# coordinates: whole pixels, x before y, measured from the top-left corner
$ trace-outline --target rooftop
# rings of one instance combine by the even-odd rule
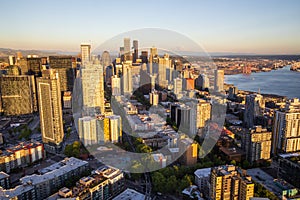
[[[198,169],[194,172],[195,176],[199,177],[198,178],[202,177],[206,177],[210,176],[211,172],[211,168],[204,168],[202,169]]]
[[[127,189],[123,192],[114,198],[112,199],[115,200],[143,200],[145,199],[145,195],[138,192],[132,189],[128,189],[130,188]]]
[[[63,160],[52,165],[41,170],[40,171],[41,175],[35,174],[27,176],[24,177],[20,179],[20,182],[24,184],[25,183],[29,183],[35,185],[43,182],[47,180],[56,178],[57,177],[67,173],[78,168],[83,166],[88,165],[88,162],[72,157],[68,158],[66,158]]]
[[[0,179],[8,178],[9,176],[9,175],[2,171],[0,173]]]

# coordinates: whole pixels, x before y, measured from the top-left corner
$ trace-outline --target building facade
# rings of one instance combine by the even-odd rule
[[[42,135],[43,142],[45,145],[45,149],[50,152],[55,152],[60,149],[60,146],[63,140],[64,136],[63,122],[62,115],[62,101],[60,89],[60,83],[58,74],[53,68],[48,70],[43,70],[42,77],[38,78],[37,77],[38,98],[40,119],[40,123]]]
[[[26,75],[5,75],[0,78],[0,83],[2,111],[5,115],[19,115],[30,114],[37,111],[36,88],[35,83],[34,76]]]
[[[231,165],[223,165],[225,166],[214,167],[211,169],[210,182],[210,198],[214,200],[250,200],[251,197],[254,197],[254,184],[252,181],[250,176],[246,175],[245,171],[243,171],[235,166]]]

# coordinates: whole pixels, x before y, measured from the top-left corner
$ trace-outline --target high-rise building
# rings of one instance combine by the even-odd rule
[[[112,63],[110,55],[108,51],[104,51],[102,54],[101,59],[101,63],[104,68],[105,68],[110,65],[111,65],[111,61]]]
[[[83,110],[85,115],[89,115],[93,113],[104,113],[104,86],[103,67],[99,64],[89,64],[81,68],[81,80],[82,86],[83,106]]]
[[[194,142],[191,138],[185,138],[181,140],[180,141],[179,146],[181,147],[179,148],[184,150],[183,154],[180,158],[179,161],[184,165],[191,166],[196,164],[197,163],[198,155],[198,144]]]
[[[42,70],[42,62],[41,58],[40,58],[33,56],[31,57],[27,57],[28,74],[31,75],[37,76],[41,76]]]
[[[49,61],[50,67],[51,69],[55,69],[56,71],[59,75],[60,84],[60,88],[61,92],[68,91],[73,91],[73,87],[75,76],[75,72],[72,66],[72,56],[49,56]]]
[[[168,54],[165,54],[163,58],[158,58],[158,84],[160,87],[167,88],[168,83],[167,74],[167,69],[170,69],[172,62],[172,60],[170,59]]]
[[[11,55],[8,57],[8,61],[9,65],[15,65],[16,61],[16,60],[15,56]]]
[[[67,109],[70,108],[72,108],[72,93],[69,91],[67,91],[63,93],[63,107]]]
[[[195,82],[195,86],[198,88],[201,88],[203,91],[205,88],[209,88],[210,87],[209,80],[208,76],[205,74],[201,74],[197,77],[199,78],[196,78]]]
[[[114,74],[114,67],[112,66],[108,66],[106,67],[105,68],[105,84],[107,85],[111,85],[111,78]]]
[[[246,153],[246,158],[251,164],[255,161],[262,160],[266,160],[270,159],[271,153],[272,136],[272,132],[270,132],[260,126],[256,126],[255,128],[249,130],[249,133],[242,134],[242,148]]]
[[[91,60],[91,55],[90,53],[91,49],[91,45],[86,43],[82,43],[81,46],[81,63],[84,65],[88,64]]]
[[[157,91],[153,91],[149,94],[150,100],[150,104],[154,106],[157,106],[159,102],[159,95]]]
[[[123,63],[123,68],[122,72],[123,72],[122,77],[122,81],[123,85],[122,83],[123,94],[126,95],[132,95],[133,90],[132,81],[132,65],[131,61],[126,61],[128,62]]]
[[[196,119],[196,127],[197,129],[205,127],[205,125],[207,122],[207,121],[211,119],[211,111],[212,107],[210,103],[204,100],[199,100],[197,104],[196,111],[196,115],[194,119]]]
[[[183,84],[182,78],[178,78],[180,77],[174,79],[174,94],[178,95],[182,92],[182,88]]]
[[[133,51],[134,49],[133,56],[133,63],[135,63],[138,58],[138,40],[133,40]]]
[[[186,91],[187,90],[194,90],[195,88],[195,80],[191,78],[186,78],[185,80],[184,78],[184,83]]]
[[[28,67],[28,62],[26,58],[21,58],[18,60],[17,61],[16,65],[20,67],[21,71],[21,75],[27,75],[28,73],[29,68]]]
[[[157,63],[158,53],[158,51],[156,47],[152,47],[151,49],[150,47],[150,53],[149,62],[152,63]]]
[[[86,146],[97,144],[102,144],[108,142],[119,142],[121,141],[122,133],[122,124],[121,117],[117,115],[110,115],[110,116],[103,117],[105,116],[95,117],[86,116],[78,119],[78,129],[79,137],[83,144]]]
[[[148,51],[142,51],[141,54],[140,58],[142,61],[142,63],[148,63]]]
[[[151,76],[147,71],[147,64],[145,63],[143,63],[139,74],[140,75],[139,90],[144,94],[149,94],[152,90],[153,89],[155,88],[153,86],[152,88],[151,79],[152,77]]]
[[[250,176],[246,175],[246,172],[239,169],[235,166],[231,165],[225,165],[223,166],[213,167],[211,171],[210,180],[210,199],[215,200],[250,200],[250,198],[254,196],[254,184],[252,181]]]
[[[109,118],[110,135],[110,141],[114,143],[117,142],[121,142],[122,134],[122,121],[120,116],[114,115],[110,115],[112,116],[107,116],[108,120]]]
[[[244,115],[244,126],[248,128],[252,128],[255,124],[255,122],[256,118],[262,116],[264,112],[265,105],[264,100],[262,95],[258,94],[251,94],[246,96],[245,110]]]
[[[43,142],[47,151],[55,153],[56,151],[60,149],[64,136],[62,113],[62,104],[61,97],[59,76],[54,69],[43,70],[42,77],[37,78],[38,99],[40,119],[40,123],[42,135]]]
[[[278,152],[276,151],[289,153],[292,152],[300,151],[300,103],[299,99],[296,98],[291,100],[287,101],[285,108],[281,110],[275,112],[275,116],[273,126],[273,144],[272,151],[273,153],[277,153]]]
[[[121,60],[128,61],[132,61],[132,56],[130,51],[131,49],[130,38],[124,38],[124,52],[123,59]]]
[[[78,130],[79,138],[85,146],[96,144],[98,144],[97,137],[97,128],[96,123],[97,119],[93,117],[87,116],[85,117],[79,118],[78,123]]]
[[[30,114],[37,111],[36,88],[35,83],[34,76],[28,75],[3,75],[0,79],[1,101],[2,112],[6,115],[19,115]]]
[[[111,81],[112,95],[115,96],[120,96],[121,94],[121,82],[120,78],[116,75],[115,75],[111,77]]]
[[[232,99],[236,98],[236,96],[238,93],[238,88],[236,86],[233,86],[229,87],[229,90],[228,99]]]
[[[217,92],[223,92],[224,90],[224,70],[215,70],[214,85],[214,90]]]
[[[129,52],[130,52],[130,38],[124,38],[124,52],[125,54]]]

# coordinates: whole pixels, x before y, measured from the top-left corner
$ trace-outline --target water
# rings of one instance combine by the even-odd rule
[[[229,84],[233,84],[239,88],[237,89],[256,92],[260,89],[261,93],[281,95],[289,98],[293,98],[295,97],[300,98],[300,72],[290,71],[290,66],[286,66],[286,67],[268,72],[253,73],[249,75],[238,74],[236,75],[225,75],[225,82]]]

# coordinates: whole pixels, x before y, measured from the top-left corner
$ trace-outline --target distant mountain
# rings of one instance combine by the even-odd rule
[[[28,55],[48,56],[53,55],[74,55],[74,52],[70,53],[72,52],[53,51],[51,50],[30,50],[16,49],[4,48],[0,48],[0,57],[7,57],[11,55],[16,55],[17,52],[21,52],[24,57],[26,57]],[[75,54],[76,56],[76,53]]]

